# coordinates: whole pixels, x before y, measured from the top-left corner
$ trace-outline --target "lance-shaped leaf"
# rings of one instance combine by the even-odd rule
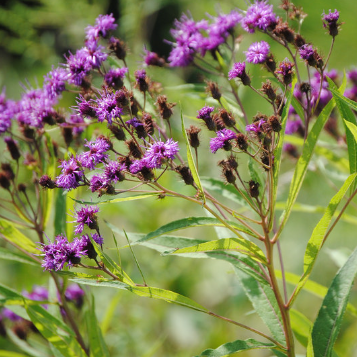
[[[58,235],[66,232],[67,225],[66,220],[66,215],[65,213],[67,210],[66,204],[67,200],[67,194],[66,192],[61,190],[57,190],[56,197],[55,212],[54,223],[55,235]]]
[[[92,202],[94,201],[83,201],[75,199],[72,199],[76,202],[82,204],[93,205],[106,204],[110,204],[127,202],[131,201],[144,199],[156,196],[157,198],[158,194],[159,193],[152,192],[154,193],[149,193],[138,195],[131,196],[118,198],[105,199],[105,200],[98,201]]]
[[[132,245],[140,244],[147,241],[164,234],[182,229],[195,227],[208,226],[214,227],[215,226],[226,227],[226,225],[219,220],[215,218],[209,217],[190,217],[174,221],[169,223],[148,234],[143,238],[133,243]],[[242,232],[248,234],[253,237],[258,237],[247,228],[241,225],[234,222],[229,222],[225,222],[234,230],[237,232]]]
[[[204,191],[196,167],[191,150],[191,148],[186,131],[183,117],[182,110],[181,111],[181,115],[182,133],[186,144],[187,154],[188,165],[191,171],[192,176],[202,199],[205,204],[205,200],[206,202]]]
[[[198,244],[194,246],[178,249],[167,253],[172,254],[195,253],[221,250],[234,250],[247,255],[251,256],[253,259],[265,264],[267,263],[266,258],[262,250],[258,246],[251,242],[244,239],[236,238],[224,238],[226,239],[221,239]]]
[[[302,276],[296,288],[293,296],[291,299],[291,304],[295,300],[298,294],[308,279],[310,275],[318,255],[324,243],[326,234],[336,209],[338,205],[341,201],[349,189],[356,179],[357,173],[350,175],[341,188],[337,193],[331,200],[323,216],[314,229],[311,237],[308,242],[304,257],[304,271]]]
[[[10,250],[3,248],[0,247],[0,258],[12,261],[15,261],[31,265],[37,266],[41,263],[40,262],[26,255],[13,252],[10,251]]]
[[[294,173],[290,186],[288,198],[285,209],[282,214],[280,218],[280,223],[278,231],[276,236],[280,235],[280,234],[286,223],[290,215],[293,206],[295,202],[303,182],[309,163],[314,152],[315,147],[319,136],[326,122],[329,117],[331,112],[335,105],[335,101],[331,100],[324,108],[318,117],[307,138],[305,143],[303,147],[302,154],[299,159],[296,165]]]
[[[286,343],[281,313],[274,293],[270,285],[264,284],[257,280],[253,277],[238,269],[234,269],[240,280],[244,290],[247,296],[251,302],[255,310],[267,326],[271,332],[276,341],[285,346]]]
[[[357,142],[357,126],[353,123],[346,120],[344,120],[344,122],[345,124],[352,134],[356,142]]]
[[[341,327],[343,316],[347,305],[348,299],[353,282],[357,272],[357,249],[355,249],[343,267],[339,270],[334,279],[323,302],[316,320],[313,327],[311,335],[313,349],[315,357],[327,357],[331,355],[333,351],[333,347]]]
[[[238,340],[224,344],[215,349],[207,349],[201,353],[198,357],[208,356],[209,357],[221,357],[228,356],[235,353],[251,350],[258,349],[272,349],[277,347],[270,343],[264,343],[257,341],[253,339],[249,339],[245,340]]]

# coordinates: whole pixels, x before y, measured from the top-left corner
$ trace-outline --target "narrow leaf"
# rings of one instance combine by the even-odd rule
[[[331,355],[333,351],[333,347],[341,327],[343,316],[347,305],[348,299],[353,282],[357,272],[357,249],[355,249],[343,267],[339,270],[334,279],[323,302],[311,333],[312,339],[312,343],[315,357],[326,357]]]
[[[66,206],[67,198],[66,200],[67,193],[66,193],[61,190],[57,190],[56,197],[55,212],[54,223],[54,227],[55,231],[54,234],[57,235],[61,234],[66,233],[66,210],[67,212]]]
[[[83,201],[75,199],[72,199],[76,202],[82,204],[92,205],[107,204],[119,203],[131,201],[144,199],[156,196],[158,196],[158,193],[146,193],[146,194],[130,196],[128,197],[116,198],[108,199],[101,201],[94,201],[96,202],[90,201]]]
[[[187,154],[188,165],[190,169],[195,183],[200,193],[200,195],[204,203],[206,202],[206,201],[203,188],[201,183],[200,180],[192,154],[191,149],[186,131],[183,117],[182,113],[182,109],[181,111],[181,115],[182,133],[186,144]]]
[[[337,193],[331,200],[323,216],[314,229],[311,237],[308,242],[304,257],[304,271],[299,283],[296,288],[293,296],[291,300],[293,302],[310,276],[312,270],[318,255],[324,243],[324,238],[333,217],[335,211],[338,205],[341,201],[347,192],[350,187],[354,182],[357,175],[357,174],[350,175],[341,188]]]
[[[353,123],[346,120],[344,120],[344,122],[345,124],[352,134],[356,142],[357,142],[357,126]]]
[[[309,335],[312,327],[312,322],[304,315],[298,311],[294,309],[291,309],[290,311],[291,327],[297,340],[305,347],[307,348]]]
[[[40,263],[33,259],[23,254],[12,252],[7,249],[0,247],[0,258],[3,259],[13,261],[15,261],[31,265],[38,266]]]
[[[251,242],[243,239],[235,238],[226,238],[199,244],[194,246],[178,249],[170,253],[172,254],[193,253],[213,251],[220,250],[234,250],[247,255],[251,256],[252,258],[265,264],[267,263],[266,258],[262,250],[258,246]]]
[[[206,356],[213,357],[222,357],[230,355],[234,353],[257,349],[271,349],[277,347],[270,343],[264,343],[257,341],[253,339],[248,339],[246,340],[238,340],[224,344],[215,349],[207,349],[201,353],[198,357]]]

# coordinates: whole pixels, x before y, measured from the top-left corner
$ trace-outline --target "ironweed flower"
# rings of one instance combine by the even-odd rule
[[[84,301],[83,297],[84,297],[85,294],[83,290],[76,284],[69,284],[64,294],[66,300],[74,302],[74,303],[77,308],[79,308],[83,305]]]
[[[270,48],[269,44],[268,43],[264,41],[259,41],[261,42],[256,42],[250,45],[247,51],[243,52],[246,54],[246,58],[247,62],[251,63],[258,64],[264,63],[267,59],[269,54]]]
[[[293,78],[293,70],[294,64],[292,63],[286,58],[284,61],[280,62],[278,69],[274,72],[282,75],[284,84],[287,85],[291,83]]]
[[[69,57],[64,56],[67,60],[66,68],[67,67],[70,73],[70,77],[69,82],[77,86],[81,86],[84,78],[88,75],[91,70],[93,66],[93,63],[90,57],[89,59],[88,53],[86,53],[82,50],[78,50],[74,56],[70,51],[69,53]]]
[[[109,161],[105,166],[104,174],[104,178],[109,182],[113,182],[115,183],[119,181],[123,181],[125,177],[123,171],[127,168],[122,164],[116,161]]]
[[[87,205],[85,205],[75,212],[76,213],[75,220],[77,224],[74,233],[78,234],[82,233],[83,229],[86,224],[90,229],[95,229],[98,227],[97,222],[97,217],[96,213],[100,212],[99,211],[99,208],[95,206]]]
[[[114,19],[113,14],[108,14],[110,15],[100,15],[96,18],[95,22],[95,26],[88,26],[86,29],[86,39],[90,41],[91,41],[98,39],[101,35],[101,37],[106,38],[109,32],[116,29],[117,28],[117,24],[113,23],[115,22],[115,17]]]
[[[45,77],[44,75],[45,80],[44,81],[44,90],[48,93],[49,97],[55,98],[56,97],[62,93],[65,89],[65,83],[69,80],[70,76],[70,73],[65,69],[60,67],[56,68],[52,67],[52,71],[50,71]]]
[[[212,153],[216,153],[219,149],[223,148],[224,150],[229,151],[231,148],[230,140],[232,140],[237,138],[237,134],[234,132],[228,129],[223,129],[217,132],[217,137],[210,140],[210,149]]]
[[[73,156],[67,161],[63,160],[60,166],[58,166],[62,168],[61,175],[57,176],[56,181],[56,186],[69,190],[79,187],[81,181],[83,181],[84,175],[83,169],[79,165],[77,161]]]
[[[157,53],[149,51],[150,50],[144,49],[145,54],[144,57],[144,62],[146,66],[154,66],[163,67],[165,64],[165,59],[160,57],[159,56]]]
[[[77,55],[79,56],[83,56],[84,59],[88,61],[92,68],[99,68],[102,62],[103,62],[107,59],[108,55],[105,52],[101,51],[105,48],[104,47],[97,44],[97,42],[88,42],[86,47],[83,48],[77,51]]]
[[[97,107],[95,109],[97,117],[99,122],[102,122],[106,120],[109,124],[112,124],[112,121],[116,118],[120,117],[123,113],[123,109],[118,107],[117,104],[116,97],[114,93],[103,93],[101,97],[96,100]]]
[[[323,24],[324,27],[329,29],[329,34],[334,37],[338,35],[339,25],[337,22],[339,18],[339,13],[335,8],[335,12],[331,12],[331,9],[330,9],[328,14],[323,13],[322,16],[322,20],[325,21]]]
[[[77,161],[84,167],[93,170],[97,164],[104,161],[108,158],[108,154],[105,153],[110,149],[110,145],[107,140],[103,139],[102,137],[98,137],[94,142],[90,141],[85,143],[84,146],[88,147],[90,150],[83,153],[77,156]]]
[[[234,63],[233,68],[229,71],[228,75],[228,79],[231,80],[235,78],[240,78],[244,86],[245,85],[250,85],[251,80],[250,79],[245,70],[245,62],[237,62],[239,63]]]
[[[128,68],[124,67],[123,68],[119,68],[111,69],[105,74],[104,79],[106,84],[116,89],[122,88],[123,84],[123,80],[125,76],[125,75],[128,71]]]

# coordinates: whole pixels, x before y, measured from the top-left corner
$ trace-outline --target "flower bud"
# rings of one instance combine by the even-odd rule
[[[253,180],[250,180],[249,183],[249,192],[251,197],[256,198],[259,196],[259,183]]]
[[[9,151],[12,158],[12,159],[17,161],[21,156],[18,146],[15,140],[10,137],[5,137],[4,140],[5,144],[6,143],[8,151]]]
[[[194,180],[192,176],[191,172],[188,166],[182,165],[175,167],[175,171],[180,174],[181,178],[182,178],[186,185],[192,185],[194,184]]]
[[[191,125],[188,130],[187,128],[186,130],[188,137],[189,142],[191,147],[196,148],[198,148],[200,144],[200,141],[198,135],[201,130],[201,129],[195,126]]]

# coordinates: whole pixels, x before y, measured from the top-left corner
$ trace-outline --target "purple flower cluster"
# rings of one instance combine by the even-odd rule
[[[75,232],[77,234],[82,233],[83,229],[84,229],[84,225],[86,225],[91,229],[96,229],[97,227],[97,217],[96,213],[100,212],[99,211],[99,208],[95,206],[91,206],[85,205],[78,210],[76,211],[75,222],[79,224],[76,225]]]
[[[83,180],[84,176],[83,170],[78,163],[78,161],[72,156],[68,161],[64,160],[62,161],[60,166],[58,166],[62,168],[61,174],[56,178],[56,182],[57,186],[65,189],[70,190],[78,187]]]
[[[263,119],[259,119],[261,120],[256,121],[253,123],[246,126],[246,131],[254,132],[255,134],[259,135],[261,134],[263,130],[263,126],[266,122],[267,121]]]
[[[273,5],[269,5],[267,0],[261,1],[256,0],[254,4],[247,8],[245,17],[241,21],[241,25],[244,30],[251,33],[255,33],[255,29],[259,29],[265,31],[270,27],[277,23],[277,18],[273,11]]]
[[[107,85],[108,85],[114,88],[118,88],[122,87],[124,78],[126,73],[128,72],[128,68],[124,67],[120,68],[111,69],[105,74],[104,79]]]
[[[119,107],[118,107],[115,95],[114,93],[102,93],[101,97],[96,100],[96,104],[95,111],[99,122],[102,122],[106,120],[108,124],[112,124],[113,120],[119,117],[123,114],[123,109]]]
[[[256,42],[250,45],[247,51],[243,52],[246,54],[246,58],[247,62],[256,64],[260,64],[265,62],[269,54],[270,48],[269,44],[268,43],[264,41],[259,41],[261,42]]]
[[[135,161],[131,164],[130,168],[130,172],[134,174],[138,173],[140,171],[145,168],[149,169],[160,168],[165,160],[169,159],[173,160],[178,152],[179,150],[178,143],[174,141],[171,138],[166,141],[167,142],[157,141],[152,144],[148,144],[151,146],[147,150],[143,158]]]
[[[94,142],[92,141],[87,142],[83,145],[89,149],[89,151],[83,152],[77,156],[77,160],[81,165],[83,167],[93,170],[98,163],[103,162],[108,158],[108,154],[105,153],[110,149],[110,145],[107,140],[103,139],[102,137],[98,137]]]
[[[83,256],[88,256],[88,239],[90,243],[89,236],[85,235],[80,238],[74,238],[72,242],[69,242],[67,238],[62,235],[58,235],[53,243],[45,244],[41,244],[41,248],[43,259],[42,267],[46,270],[58,271],[63,269],[65,265],[70,268],[74,265],[79,264]],[[103,244],[103,238],[97,234],[93,234],[92,237],[95,242],[99,244]]]
[[[70,75],[66,69],[60,67],[56,68],[52,67],[52,71],[51,71],[45,76],[44,77],[44,89],[48,94],[50,98],[55,98],[61,94],[65,89],[65,85],[68,80],[70,76]]]
[[[246,65],[245,62],[238,62],[233,64],[233,68],[228,72],[228,79],[231,80],[235,78],[239,78],[243,84],[244,85],[250,85],[251,81],[245,70]]]
[[[113,17],[113,13],[108,15],[100,15],[96,18],[95,22],[95,26],[88,26],[86,29],[86,38],[87,42],[90,42],[97,41],[100,37],[107,38],[109,32],[116,29],[117,28],[117,24],[115,24],[115,18]]]
[[[6,132],[11,126],[11,120],[17,111],[15,102],[6,99],[5,93],[4,89],[0,96],[0,134]]]
[[[234,132],[228,129],[223,129],[219,131],[217,131],[217,137],[211,139],[210,142],[210,149],[212,153],[216,153],[219,149],[224,148],[230,149],[230,145],[229,141],[237,138],[237,134]]]
[[[198,111],[198,115],[197,118],[199,119],[208,120],[206,119],[211,119],[211,114],[214,110],[214,107],[204,106],[203,108]]]

